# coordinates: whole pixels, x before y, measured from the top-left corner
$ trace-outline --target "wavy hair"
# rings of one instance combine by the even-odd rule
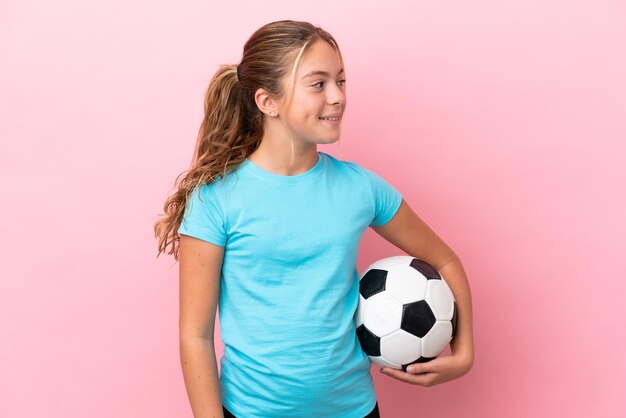
[[[264,89],[272,99],[280,100],[284,97],[287,104],[291,99],[295,83],[295,75],[304,54],[313,43],[320,39],[326,41],[337,52],[342,66],[343,60],[337,43],[331,34],[319,27],[307,22],[288,20],[282,20],[266,24],[255,31],[244,45],[243,54],[240,64],[221,65],[211,80],[204,96],[204,116],[200,126],[190,168],[178,175],[174,183],[175,192],[165,200],[164,211],[154,225],[155,236],[158,240],[158,255],[167,251],[178,261],[179,239],[178,230],[183,218],[189,196],[196,187],[213,182],[230,174],[260,145],[264,131],[263,127],[264,115],[255,103],[255,92],[260,88]],[[239,78],[237,72],[239,66]]]

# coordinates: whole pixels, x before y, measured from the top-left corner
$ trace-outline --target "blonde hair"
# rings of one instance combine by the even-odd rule
[[[307,22],[286,20],[268,23],[256,30],[244,45],[243,55],[239,68],[240,80],[237,75],[237,65],[221,65],[213,76],[205,93],[204,106],[204,117],[200,125],[190,169],[179,174],[174,183],[175,192],[168,197],[164,204],[164,212],[154,225],[155,236],[158,240],[158,256],[163,252],[171,253],[178,262],[179,237],[178,229],[182,221],[189,196],[195,188],[222,178],[233,172],[260,144],[263,134],[263,114],[256,104],[254,94],[261,87],[274,99],[286,98],[286,103],[290,103],[295,86],[295,76],[304,54],[314,42],[321,39],[331,45],[338,55],[343,67],[343,59],[337,43],[330,33]],[[292,162],[294,153],[292,140]]]

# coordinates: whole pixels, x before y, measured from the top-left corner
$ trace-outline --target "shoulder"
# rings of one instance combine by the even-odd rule
[[[204,182],[193,187],[189,193],[188,198],[188,202],[192,204],[196,203],[203,206],[214,206],[218,205],[221,206],[224,193],[223,190],[229,176],[227,176],[222,180],[221,176],[217,176],[213,181],[208,182]]]
[[[359,164],[353,161],[343,160],[326,153],[320,151],[320,154],[323,154],[332,167],[347,173],[353,173],[361,175],[365,175],[365,168]]]
[[[375,182],[379,181],[381,177],[376,173],[372,170],[357,162],[339,159],[329,154],[322,153],[326,155],[332,166],[344,173],[352,174],[355,177],[365,180],[369,183]]]

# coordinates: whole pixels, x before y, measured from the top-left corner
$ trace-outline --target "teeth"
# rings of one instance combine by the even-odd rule
[[[335,121],[339,119],[335,117],[336,118],[326,118],[323,117],[319,119],[326,120],[333,120]]]

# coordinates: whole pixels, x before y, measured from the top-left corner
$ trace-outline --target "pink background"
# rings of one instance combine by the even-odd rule
[[[0,170],[2,203],[0,283],[0,417],[191,417],[178,356],[178,266],[170,255],[157,258],[152,228],[177,175],[188,167],[202,113],[203,90],[220,63],[239,63],[244,42],[262,24],[281,19],[307,20],[330,31],[339,41],[346,62],[348,103],[341,145],[323,146],[321,150],[372,169],[398,188],[413,208],[460,255],[470,279],[474,304],[475,366],[463,378],[430,388],[401,383],[372,370],[383,417],[605,417],[623,415],[626,368],[623,358],[624,329],[626,173],[626,6],[618,1],[428,2],[311,2],[267,1],[207,2],[101,1],[4,1],[0,7]],[[361,244],[359,271],[377,259],[401,253],[369,229]]]

